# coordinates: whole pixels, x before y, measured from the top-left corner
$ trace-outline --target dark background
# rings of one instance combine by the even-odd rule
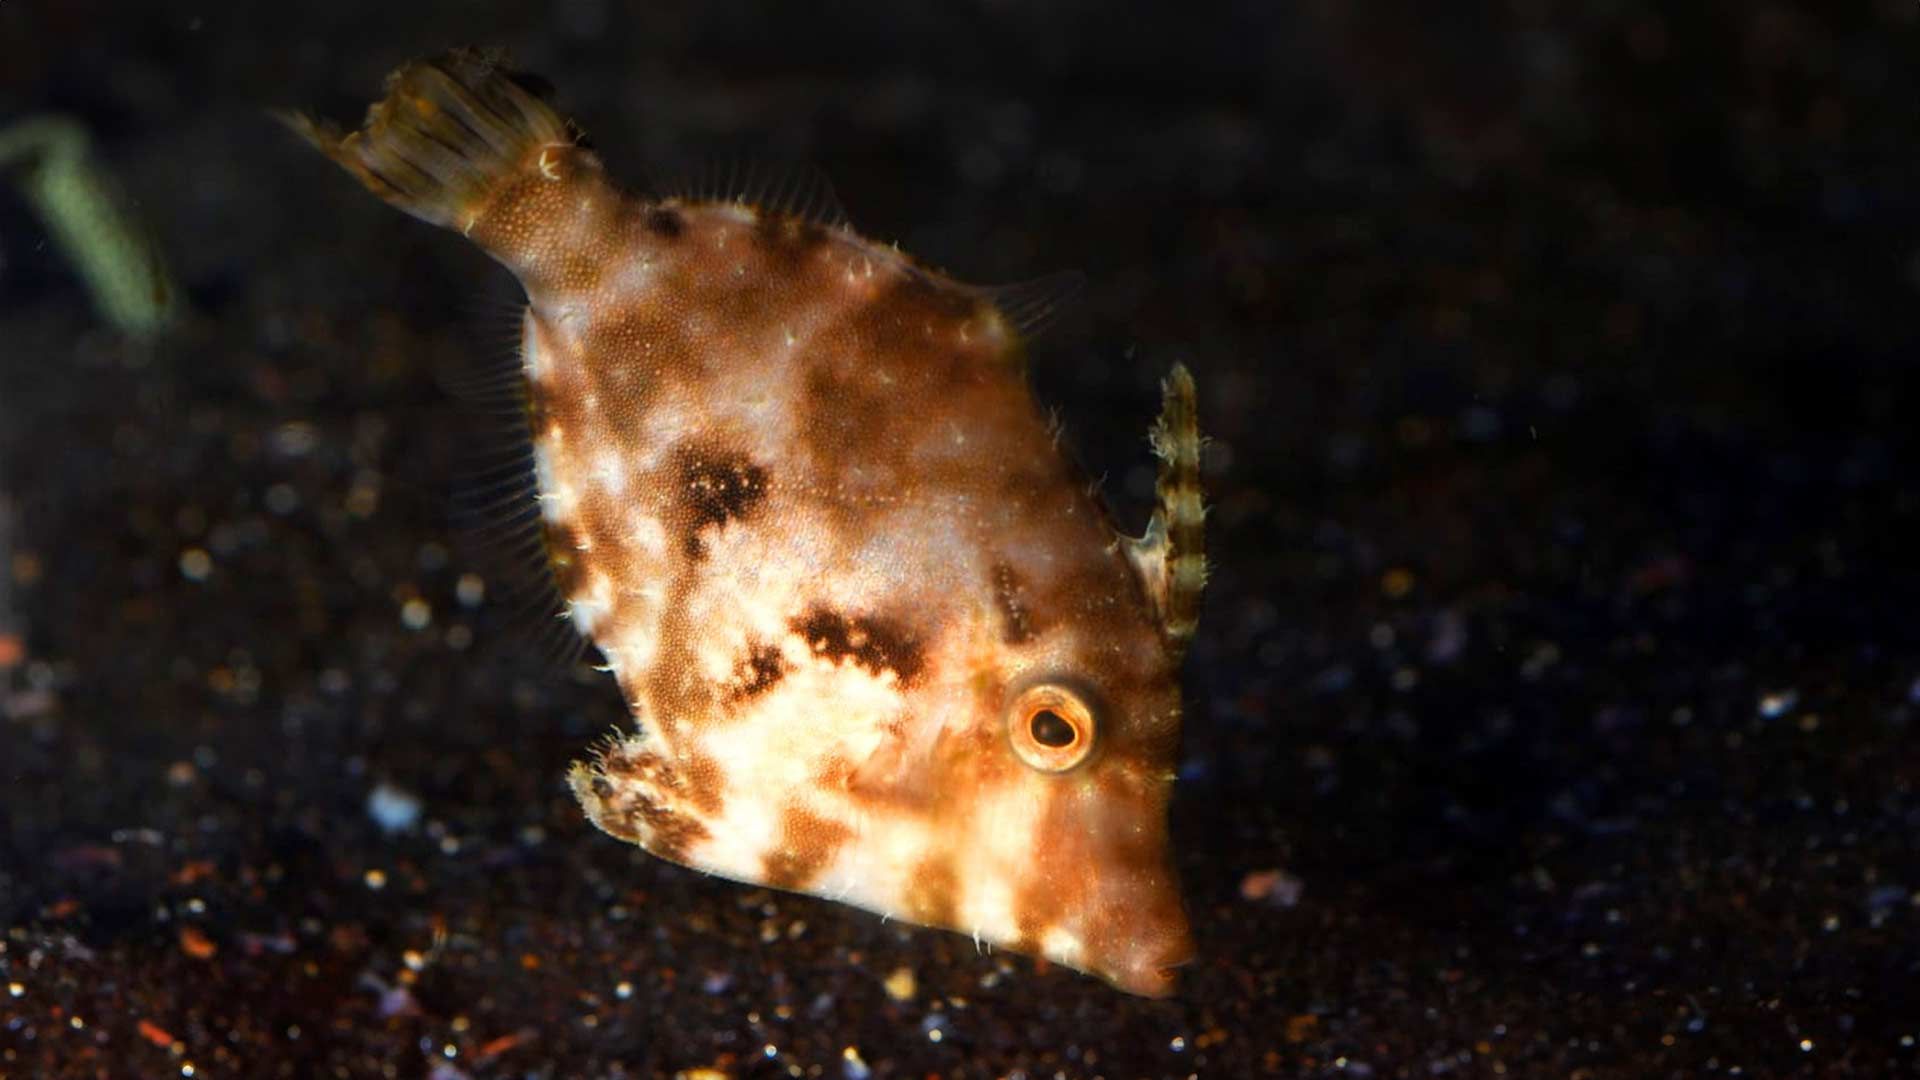
[[[0,118],[77,115],[169,258],[193,313],[172,337],[144,346],[106,329],[23,199],[0,187],[0,492],[9,500],[0,630],[24,636],[25,655],[0,674],[0,1075],[652,1076],[709,1067],[740,1076],[1846,1076],[1920,1071],[1920,897],[1914,357],[1920,261],[1920,6],[1880,4],[1420,3],[627,5],[577,0],[507,16],[453,1],[237,5],[0,1]],[[971,281],[1011,281],[1076,267],[1089,278],[1079,311],[1040,344],[1036,381],[1128,522],[1144,522],[1156,378],[1177,358],[1199,376],[1218,568],[1188,674],[1190,714],[1174,832],[1201,955],[1173,1001],[1136,1001],[1093,980],[818,901],[738,887],[661,864],[590,829],[560,784],[565,764],[623,715],[610,682],[541,660],[497,598],[466,608],[449,499],[475,423],[441,387],[448,372],[508,355],[513,290],[475,250],[381,206],[264,116],[275,105],[353,120],[398,63],[460,42],[502,46],[551,82],[619,175],[668,187],[716,160],[810,160],[832,176],[857,225]],[[421,801],[413,829],[385,833],[367,809],[377,787]]]

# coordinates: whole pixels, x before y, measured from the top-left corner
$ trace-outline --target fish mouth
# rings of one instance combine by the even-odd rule
[[[1184,932],[1160,947],[1140,952],[1100,972],[1114,986],[1129,993],[1149,998],[1161,999],[1171,996],[1178,986],[1180,969],[1190,965],[1195,957],[1191,943]]]
[[[1052,957],[1099,977],[1124,992],[1148,998],[1166,998],[1176,993],[1181,969],[1192,963],[1196,954],[1186,913],[1176,894],[1164,884],[1147,897],[1130,896],[1131,903],[1115,903],[1105,909],[1106,919],[1079,928],[1093,946],[1076,956],[1080,964],[1061,956]]]

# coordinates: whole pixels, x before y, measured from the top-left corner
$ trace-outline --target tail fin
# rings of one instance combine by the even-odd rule
[[[467,233],[508,183],[540,163],[543,152],[555,147],[573,148],[577,135],[556,112],[500,65],[498,58],[463,49],[438,58],[410,63],[389,77],[386,98],[370,108],[360,130],[343,135],[336,127],[299,115],[285,117],[291,127],[384,200],[419,219]]]

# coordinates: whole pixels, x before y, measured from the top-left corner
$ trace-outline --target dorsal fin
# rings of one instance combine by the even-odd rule
[[[1140,579],[1168,645],[1176,657],[1182,655],[1197,626],[1199,599],[1208,574],[1204,553],[1204,508],[1199,469],[1202,440],[1198,431],[1195,383],[1184,364],[1176,364],[1163,384],[1163,410],[1148,436],[1159,465],[1156,487],[1156,508],[1143,537],[1122,539],[1123,548]]]
[[[829,178],[820,168],[804,163],[771,164],[751,159],[733,159],[711,164],[687,182],[668,186],[661,195],[690,202],[738,203],[826,228],[848,227],[850,219],[840,203]]]
[[[1085,286],[1085,276],[1077,271],[1061,271],[1021,282],[978,288],[982,297],[993,304],[1010,326],[1024,338],[1033,339],[1055,324],[1066,311],[1070,310]]]

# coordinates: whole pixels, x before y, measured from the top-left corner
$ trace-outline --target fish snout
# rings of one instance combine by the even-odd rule
[[[1117,987],[1130,993],[1155,998],[1169,997],[1177,987],[1179,969],[1194,960],[1194,950],[1184,914],[1180,913],[1176,925],[1151,930],[1124,944],[1101,965],[1100,974]]]
[[[1191,962],[1195,953],[1187,915],[1171,873],[1140,877],[1127,876],[1103,883],[1079,941],[1085,943],[1079,957],[1056,956],[1052,958],[1098,975],[1124,991],[1148,997],[1167,997],[1175,991],[1179,968]]]

